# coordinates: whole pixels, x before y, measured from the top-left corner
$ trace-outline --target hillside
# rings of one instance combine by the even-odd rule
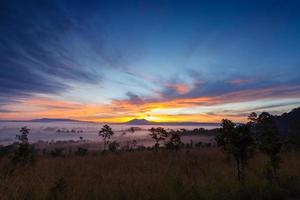
[[[298,107],[287,113],[283,113],[283,114],[279,116],[275,116],[275,120],[279,129],[280,133],[283,135],[287,135],[289,132],[297,123],[300,124],[300,107]]]
[[[191,122],[152,122],[145,119],[134,119],[125,123],[125,124],[132,125],[152,125],[156,126],[160,125],[169,126],[199,126],[208,125],[219,126],[219,123],[209,123]]]

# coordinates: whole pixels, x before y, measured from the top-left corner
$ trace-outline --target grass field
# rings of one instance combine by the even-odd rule
[[[145,200],[176,199],[291,199],[300,198],[300,152],[289,152],[281,154],[282,160],[278,183],[270,183],[264,176],[265,157],[257,154],[250,162],[247,171],[246,185],[243,189],[236,180],[233,162],[229,162],[221,151],[216,148],[201,148],[203,149],[183,150],[179,152],[154,152],[148,151],[101,155],[101,154],[89,155],[81,157],[77,156],[57,157],[39,156],[34,164],[17,168],[9,175],[11,164],[7,158],[2,158],[0,166],[1,171],[0,184],[0,199],[109,199],[141,199]]]

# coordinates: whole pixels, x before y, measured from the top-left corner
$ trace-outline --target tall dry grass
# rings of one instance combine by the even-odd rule
[[[140,199],[147,200],[153,199],[157,200],[164,199],[237,199],[274,199],[295,198],[300,192],[300,153],[292,152],[282,154],[283,161],[279,173],[278,183],[271,184],[264,176],[264,168],[266,160],[262,155],[255,156],[250,162],[247,171],[246,188],[241,188],[236,180],[234,166],[226,158],[222,152],[215,148],[202,148],[204,149],[176,152],[133,152],[116,154],[79,156],[59,157],[54,158],[43,156],[38,157],[36,162],[33,166],[18,167],[10,174],[8,173],[11,166],[8,159],[2,159],[0,166],[1,171],[0,186],[0,199],[115,199]]]

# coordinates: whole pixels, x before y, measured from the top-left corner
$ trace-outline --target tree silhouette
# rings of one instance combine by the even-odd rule
[[[158,151],[160,145],[159,143],[160,141],[164,141],[165,139],[168,135],[167,131],[164,128],[160,127],[154,128],[152,127],[149,131],[151,132],[150,135],[155,141],[155,145],[154,146],[156,151]]]
[[[273,116],[266,112],[263,112],[258,116],[257,121],[257,130],[259,134],[259,137],[258,146],[261,152],[268,156],[269,160],[268,164],[267,165],[267,169],[268,175],[271,180],[276,177],[277,173],[278,168],[279,170],[280,164],[280,159],[279,154],[281,150],[282,143],[280,138],[278,129],[277,127]]]
[[[109,147],[109,151],[114,152],[115,152],[119,149],[120,145],[118,142],[114,141],[110,143],[109,142],[108,149]]]
[[[221,146],[226,153],[234,157],[236,163],[236,167],[237,175],[238,179],[241,184],[244,184],[245,176],[245,168],[248,162],[248,161],[252,154],[253,150],[254,141],[250,131],[249,126],[245,125],[240,125],[236,126],[233,122],[227,119],[223,119],[222,122],[222,127],[221,132],[216,138],[216,139],[218,146]]]
[[[289,131],[288,138],[288,144],[295,150],[299,150],[300,148],[300,119],[294,119],[291,123],[291,124],[288,131]]]
[[[256,142],[257,143],[258,143],[259,137],[257,127],[257,119],[258,121],[257,117],[258,117],[256,113],[254,112],[252,112],[248,117],[249,122],[248,120],[247,125],[249,126],[250,130],[252,133]]]
[[[183,132],[184,134],[185,129],[181,129],[181,131],[176,131],[172,130],[167,134],[170,135],[171,135],[170,142],[169,140],[166,144],[166,147],[169,149],[175,149],[173,150],[177,151],[183,146],[183,142],[181,140],[181,136]]]
[[[257,114],[254,112],[252,112],[248,117],[249,122],[247,123],[256,123],[257,121]]]
[[[99,132],[99,136],[101,136],[103,138],[104,142],[103,152],[105,152],[106,148],[106,146],[109,142],[110,137],[115,133],[112,130],[110,126],[106,125],[104,125]]]
[[[35,154],[33,146],[29,144],[28,139],[28,135],[30,131],[26,126],[25,126],[20,129],[20,135],[16,135],[16,137],[19,141],[19,146],[14,155],[12,159],[13,163],[16,164],[28,164],[33,162],[34,160],[34,154]]]

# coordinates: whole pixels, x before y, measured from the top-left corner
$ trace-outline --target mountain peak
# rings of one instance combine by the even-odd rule
[[[133,119],[127,122],[127,124],[138,125],[147,125],[151,123],[152,122],[147,121],[149,120],[143,119],[135,119],[137,118]]]
[[[41,119],[36,119],[28,120],[31,122],[79,122],[79,120],[68,119],[62,118],[39,118]]]

